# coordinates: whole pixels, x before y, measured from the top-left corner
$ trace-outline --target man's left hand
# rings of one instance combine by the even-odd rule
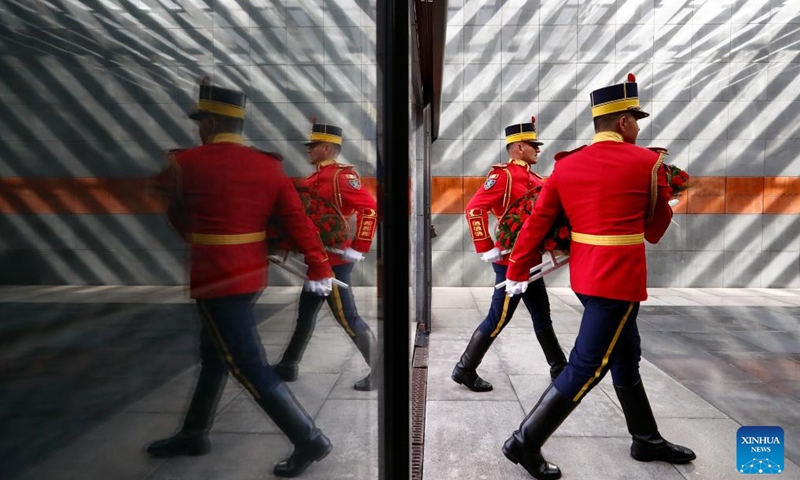
[[[348,246],[341,255],[344,260],[350,262],[357,262],[365,259],[364,255],[360,252]]]
[[[519,282],[508,279],[506,279],[506,284],[505,286],[506,292],[509,296],[520,295],[526,292],[529,284],[527,281]]]
[[[490,250],[481,254],[481,260],[490,263],[494,263],[502,260],[503,255],[500,249],[495,247]]]
[[[303,289],[312,293],[316,295],[323,296],[327,296],[331,293],[332,289],[332,277],[328,277],[320,280],[308,280],[304,282]]]

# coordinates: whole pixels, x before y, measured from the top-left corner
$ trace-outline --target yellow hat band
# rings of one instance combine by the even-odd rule
[[[638,107],[640,106],[638,98],[629,98],[627,99],[617,100],[597,105],[592,108],[592,112],[593,118],[608,114],[627,110],[633,107]]]
[[[332,143],[338,145],[342,145],[342,137],[335,135],[319,132],[312,132],[310,138],[310,142],[325,142]]]
[[[198,104],[197,111],[202,112],[216,114],[230,117],[243,119],[245,116],[245,109],[240,107],[212,100],[200,100]]]
[[[536,132],[523,132],[521,133],[517,133],[506,137],[506,144],[508,145],[512,143],[524,141],[538,141]]]

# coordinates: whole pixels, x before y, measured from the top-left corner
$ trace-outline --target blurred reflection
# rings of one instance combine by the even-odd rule
[[[238,382],[227,382],[217,403],[220,381],[229,369],[216,358],[213,337],[203,331],[203,372],[196,389],[201,328],[196,305],[184,293],[188,249],[201,249],[206,262],[212,250],[256,249],[255,244],[211,245],[185,243],[164,220],[164,203],[146,188],[155,173],[164,168],[164,149],[196,145],[198,127],[205,137],[225,126],[203,149],[242,142],[298,159],[304,152],[310,114],[318,114],[348,131],[343,156],[369,178],[375,175],[377,73],[375,52],[377,32],[374,0],[81,0],[37,2],[5,0],[0,7],[0,97],[8,112],[0,132],[0,282],[5,295],[0,310],[0,478],[17,480],[217,478],[275,478],[265,467],[292,452],[284,436]],[[305,358],[303,377],[290,387],[315,422],[337,446],[321,468],[311,468],[303,476],[323,478],[377,478],[378,449],[377,393],[353,392],[350,386],[365,373],[346,366],[352,355],[361,367],[361,358],[335,326],[335,333],[318,329]],[[295,324],[297,280],[272,269],[269,288],[253,303],[242,301],[240,316],[254,315],[260,337],[248,330],[249,341],[273,363],[278,360]],[[194,124],[183,116],[197,101],[197,77],[210,73],[216,86],[247,92],[247,113],[242,132],[237,116],[223,115]],[[249,287],[236,293],[257,295],[265,265],[242,265],[234,254],[213,265],[194,263],[192,273],[221,293],[246,279]],[[184,424],[187,431],[207,432],[213,417],[212,454],[190,459],[153,459],[143,447]],[[200,207],[193,201],[170,204],[169,216],[187,232],[233,235],[258,233],[266,228],[231,224],[244,211],[268,201],[262,191],[247,198],[250,203],[205,231],[180,213]],[[215,209],[253,185],[230,182],[255,178],[239,160],[229,168],[219,168],[201,193],[219,199]],[[361,314],[371,322],[375,315],[374,259],[369,256],[352,270]],[[335,359],[328,350],[314,348],[316,340],[328,347],[340,340]],[[300,167],[285,162],[286,176],[300,177]],[[325,292],[326,285],[312,282],[305,286]],[[205,302],[207,293],[194,291],[192,296]],[[206,440],[195,443],[195,451],[204,451]],[[281,383],[273,371],[266,383]],[[272,218],[293,225],[296,218]],[[219,267],[231,275],[212,273]],[[268,156],[241,147],[251,155]]]
[[[206,454],[210,449],[208,434],[227,375],[230,371],[294,445],[294,454],[274,467],[274,474],[280,477],[295,477],[331,451],[332,445],[268,363],[257,332],[253,304],[265,286],[267,269],[266,226],[272,218],[277,218],[290,240],[305,257],[308,281],[304,287],[310,296],[324,296],[331,292],[331,270],[320,239],[288,177],[284,174],[279,155],[260,151],[245,145],[242,135],[247,97],[241,92],[205,84],[200,86],[200,98],[196,111],[188,116],[198,123],[198,131],[203,145],[192,149],[171,151],[169,167],[155,178],[156,188],[169,196],[168,217],[178,233],[191,244],[191,297],[196,300],[202,322],[201,343],[201,372],[181,430],[174,436],[151,444],[146,451],[156,457]]]
[[[300,182],[299,188],[312,192],[316,200],[307,205],[307,210],[317,226],[323,242],[330,253],[330,263],[337,280],[351,285],[351,275],[355,262],[361,261],[369,250],[376,230],[377,216],[377,200],[363,186],[359,175],[353,166],[337,162],[341,150],[343,134],[342,128],[334,125],[313,123],[309,141],[305,143],[311,164],[315,166],[316,171]],[[333,290],[327,301],[335,318],[353,342],[371,369],[371,373],[353,385],[354,389],[362,391],[374,390],[378,384],[380,368],[375,368],[379,357],[379,352],[376,339],[368,324],[359,316],[352,289],[333,285]],[[277,374],[286,381],[295,381],[298,376],[299,364],[314,330],[317,316],[325,299],[304,290],[300,297],[297,324],[281,360],[275,367]],[[347,232],[348,221],[353,217],[356,221],[355,233],[351,237]]]

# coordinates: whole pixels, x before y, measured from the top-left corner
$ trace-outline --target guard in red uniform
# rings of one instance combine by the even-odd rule
[[[512,203],[516,201],[530,190],[544,183],[544,179],[530,169],[536,164],[542,142],[538,141],[534,117],[532,122],[506,126],[506,148],[509,155],[508,163],[493,165],[483,186],[477,190],[466,207],[466,215],[474,245],[483,260],[491,263],[496,275],[495,284],[505,280],[508,263],[508,252],[503,252],[494,243],[488,231],[488,216],[490,212],[499,220]],[[493,385],[479,376],[476,371],[489,347],[511,318],[521,298],[530,313],[535,333],[550,367],[550,374],[553,379],[563,370],[567,362],[552,326],[549,301],[543,279],[538,279],[523,295],[507,296],[505,289],[495,289],[487,316],[474,332],[469,343],[452,373],[451,379],[475,392],[492,391]],[[536,256],[537,263],[541,261],[541,256]]]
[[[337,207],[345,219],[355,216],[356,224],[354,236],[340,247],[340,252],[330,252],[330,263],[336,278],[348,284],[355,262],[362,260],[370,248],[377,226],[377,201],[363,186],[359,176],[353,166],[337,162],[342,142],[342,129],[338,126],[314,123],[310,138],[306,145],[309,158],[317,170],[302,181],[302,185],[308,187]],[[368,325],[359,315],[351,289],[341,289],[333,284],[333,290],[327,301],[335,318],[356,346],[371,369],[371,373],[354,384],[354,389],[362,391],[374,390],[377,386],[376,367],[379,352],[375,337]],[[302,356],[314,330],[317,315],[324,302],[324,298],[304,291],[300,298],[296,328],[280,361],[276,366],[276,372],[286,381],[296,381]]]
[[[199,106],[189,117],[198,122],[202,147],[171,151],[169,167],[155,178],[156,188],[169,197],[168,217],[182,237],[191,244],[191,297],[196,300],[202,321],[201,342],[201,372],[182,429],[176,436],[150,444],[147,452],[154,456],[201,455],[209,450],[208,434],[222,389],[230,371],[294,445],[292,456],[274,467],[274,475],[293,478],[329,453],[332,446],[268,363],[255,327],[253,304],[266,285],[267,267],[266,225],[275,217],[300,250],[309,266],[307,287],[320,296],[330,293],[332,274],[323,246],[290,180],[284,173],[279,156],[246,146],[241,136],[247,98],[242,92],[201,84]]]
[[[642,148],[635,145],[639,130],[637,121],[650,115],[640,109],[636,80],[630,73],[627,82],[599,89],[591,93],[592,111],[596,134],[591,145],[556,155],[556,165],[535,204],[534,213],[524,224],[510,257],[507,288],[509,294],[521,294],[525,291],[530,268],[537,257],[537,250],[552,223],[562,211],[566,214],[572,227],[570,262],[571,286],[585,308],[580,328],[566,368],[546,390],[536,405],[503,447],[503,452],[512,462],[521,464],[536,479],[556,479],[562,477],[558,467],[545,461],[541,453],[542,445],[591,389],[595,387],[609,370],[632,437],[631,456],[640,461],[691,462],[696,456],[689,448],[671,444],[660,435],[639,374],[640,340],[636,320],[640,301],[647,299],[646,282],[647,277],[644,240],[657,243],[668,227],[672,216],[666,172],[661,165],[667,150]]]

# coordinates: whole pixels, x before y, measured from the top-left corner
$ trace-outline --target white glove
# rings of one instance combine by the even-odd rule
[[[529,284],[527,281],[519,282],[508,279],[506,279],[506,287],[505,285],[506,292],[509,296],[520,295],[526,292]]]
[[[364,255],[360,252],[348,246],[341,255],[344,260],[350,262],[356,262],[364,260]]]
[[[332,277],[330,277],[320,280],[308,280],[303,284],[303,289],[317,295],[322,296],[327,296],[331,293],[332,289]]]
[[[674,198],[668,201],[668,205],[671,207],[675,207],[676,205],[680,203],[680,200],[676,198]]]
[[[484,252],[481,256],[481,260],[489,263],[493,263],[502,260],[502,254],[500,248],[495,247],[488,251]]]

